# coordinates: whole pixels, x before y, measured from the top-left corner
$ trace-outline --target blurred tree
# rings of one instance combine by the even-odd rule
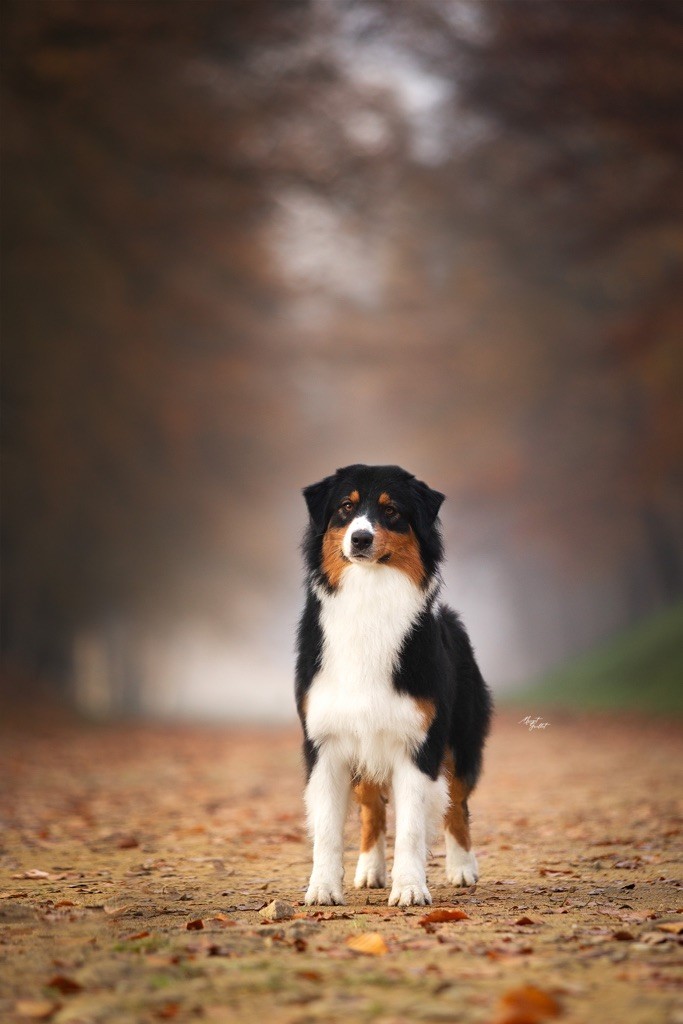
[[[496,563],[509,583],[494,599],[508,604],[516,625],[517,662],[502,649],[490,664],[500,678],[534,670],[682,593],[681,330],[683,323],[680,98],[683,81],[683,10],[679,3],[478,3],[444,0],[407,4],[378,0],[198,0],[194,3],[12,0],[3,5],[4,410],[3,643],[7,663],[68,683],[76,637],[103,630],[123,667],[122,702],[133,706],[143,670],[133,634],[194,616],[215,621],[229,642],[259,645],[266,620],[279,638],[282,596],[294,588],[300,486],[346,461],[398,461],[431,480],[452,497],[448,536],[455,555]],[[466,586],[455,602],[468,609]]]

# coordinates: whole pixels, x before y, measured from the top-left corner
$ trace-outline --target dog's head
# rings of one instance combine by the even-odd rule
[[[310,540],[318,552],[319,567],[332,588],[337,586],[346,567],[353,564],[366,567],[389,566],[403,571],[418,585],[423,586],[434,571],[441,556],[441,544],[437,518],[444,496],[398,466],[369,466],[360,464],[342,468],[332,475],[303,490],[310,516]]]

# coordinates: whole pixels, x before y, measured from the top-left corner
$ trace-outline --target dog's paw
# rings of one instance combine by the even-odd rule
[[[306,905],[343,905],[345,902],[341,886],[333,883],[317,883],[311,882],[306,893],[304,901]]]
[[[476,857],[473,851],[466,851],[459,846],[456,850],[447,851],[446,875],[449,882],[457,887],[466,887],[475,885],[479,877],[478,867]]]
[[[380,856],[374,849],[360,854],[354,879],[354,888],[384,888],[386,884],[386,869],[383,856]]]
[[[433,903],[429,890],[426,885],[416,883],[405,885],[401,885],[395,883],[392,888],[388,903],[391,906],[408,906],[415,905],[419,906]]]

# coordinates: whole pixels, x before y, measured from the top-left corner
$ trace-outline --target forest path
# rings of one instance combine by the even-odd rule
[[[482,781],[471,802],[473,835],[482,877],[476,888],[456,891],[444,882],[444,844],[435,847],[428,872],[434,908],[460,908],[469,916],[444,923],[420,924],[429,908],[388,909],[385,890],[356,891],[351,887],[357,840],[355,810],[347,828],[347,905],[318,911],[301,905],[309,867],[309,847],[303,823],[298,731],[156,726],[5,726],[0,741],[4,834],[0,864],[0,1019],[42,1019],[57,1022],[249,1021],[268,1018],[269,1024],[313,1024],[334,1021],[466,1021],[529,1024],[558,1016],[563,1022],[681,1023],[683,899],[680,876],[681,726],[652,720],[552,716],[546,728],[531,730],[515,716],[500,714],[492,732]],[[296,919],[264,924],[257,911],[274,897],[293,903]],[[370,955],[355,952],[347,942],[366,932],[381,936],[369,938]]]

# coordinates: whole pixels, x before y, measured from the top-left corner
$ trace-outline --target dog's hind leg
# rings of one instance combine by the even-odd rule
[[[386,843],[386,798],[381,787],[376,783],[361,781],[353,789],[360,806],[361,828],[360,852],[355,875],[354,884],[356,888],[383,888],[386,884],[386,865],[385,861]]]
[[[449,797],[449,804],[444,819],[446,850],[446,873],[448,881],[457,886],[473,886],[479,878],[477,862],[471,846],[467,800],[471,789],[455,774],[452,759],[447,769]]]

